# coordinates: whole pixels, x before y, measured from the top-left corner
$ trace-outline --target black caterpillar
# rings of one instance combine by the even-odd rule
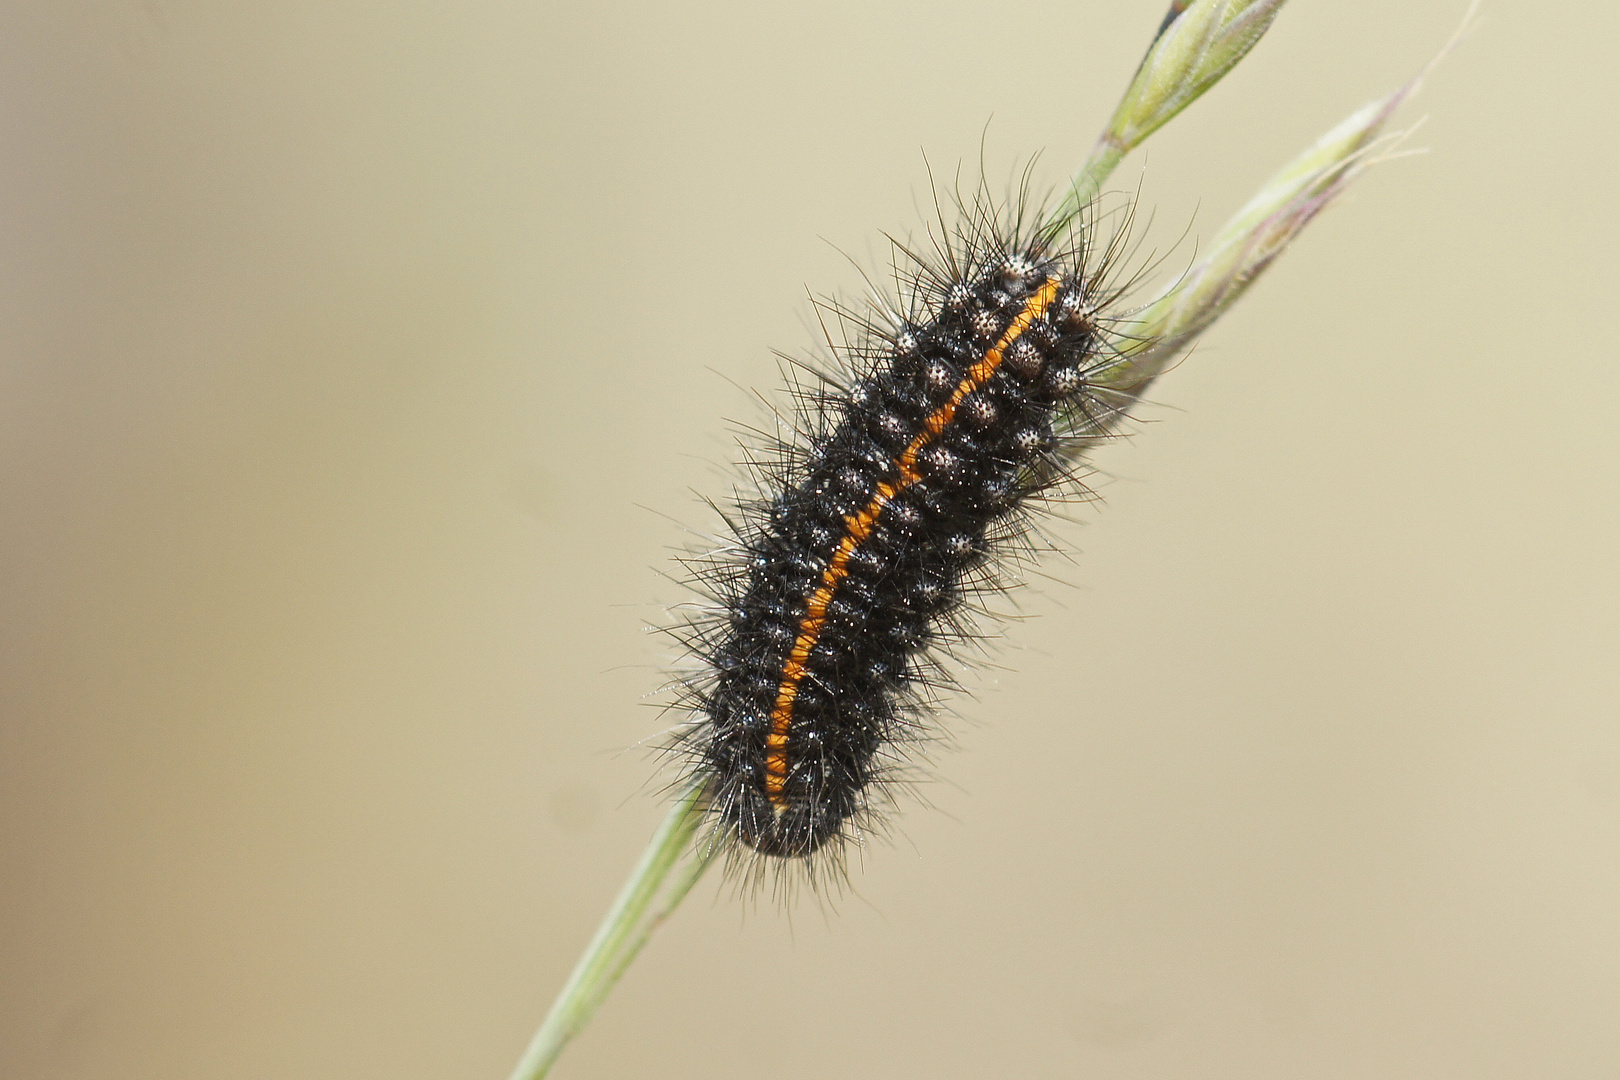
[[[997,588],[994,559],[1024,532],[1030,498],[1069,477],[1063,445],[1077,433],[1097,434],[1118,411],[1087,377],[1117,353],[1106,341],[1102,310],[1112,298],[1101,267],[1088,268],[1083,242],[1056,245],[1049,231],[1003,227],[993,212],[980,211],[930,260],[900,249],[912,268],[902,274],[901,304],[863,318],[837,309],[856,329],[832,350],[850,376],[818,375],[821,385],[800,395],[797,442],[778,446],[774,460],[759,467],[761,496],[741,505],[732,548],[698,566],[698,579],[722,612],[691,635],[707,669],[684,703],[699,714],[682,743],[706,791],[717,840],[735,839],[758,854],[798,859],[871,826],[874,805],[943,679],[928,650],[962,641],[973,634],[969,602],[976,593]]]

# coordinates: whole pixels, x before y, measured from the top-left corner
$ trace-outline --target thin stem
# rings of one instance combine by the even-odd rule
[[[589,1021],[616,982],[662,922],[685,897],[712,860],[712,851],[691,852],[691,840],[705,817],[706,790],[698,783],[683,794],[663,821],[511,1075],[510,1080],[541,1080],[566,1045]]]
[[[1263,36],[1285,0],[1173,0],[1129,86],[1064,200],[1045,223],[1047,237],[1057,237],[1086,211],[1119,161],[1223,78]]]
[[[1060,232],[1092,203],[1100,193],[1103,185],[1130,148],[1118,141],[1111,126],[1099,138],[1085,164],[1077,174],[1065,199],[1053,214],[1048,226],[1054,234]],[[1191,0],[1173,0],[1139,67],[1145,65],[1153,47],[1187,7]]]
[[[1106,131],[1095,145],[1085,164],[1076,175],[1067,194],[1045,223],[1044,234],[1051,237],[1058,237],[1095,201],[1108,177],[1124,157],[1127,149],[1112,140]]]

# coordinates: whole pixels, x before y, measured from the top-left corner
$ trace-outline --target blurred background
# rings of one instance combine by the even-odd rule
[[[686,595],[663,576],[733,483],[731,431],[780,380],[771,350],[812,346],[806,292],[855,295],[890,231],[915,230],[931,207],[928,175],[1007,178],[1039,151],[1038,184],[1061,184],[1106,118],[1162,15],[1162,0],[761,4],[65,0],[0,10],[0,874],[0,1075],[21,1078],[504,1078],[662,813],[651,755],[667,642],[645,631]],[[1428,151],[1367,175],[1157,390],[1139,433],[1099,455],[1104,503],[1053,527],[1074,558],[1045,562],[995,668],[977,673],[925,806],[907,806],[895,842],[865,851],[847,896],[786,910],[704,881],[553,1075],[701,1077],[1584,1078],[1620,1075],[1620,376],[1602,320],[1615,306],[1615,11],[1609,4],[1498,0],[1405,116]],[[1115,176],[1153,212],[1149,245],[1181,265],[1267,175],[1342,116],[1416,72],[1453,31],[1464,3],[1296,0],[1247,62]]]

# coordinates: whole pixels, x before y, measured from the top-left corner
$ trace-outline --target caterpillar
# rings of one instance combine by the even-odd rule
[[[839,864],[846,843],[873,830],[904,770],[908,750],[930,734],[928,717],[951,678],[941,659],[977,636],[976,600],[1003,587],[1005,563],[1027,536],[1039,497],[1073,482],[1077,445],[1110,429],[1128,402],[1092,383],[1092,372],[1121,359],[1111,306],[1123,290],[1108,281],[1118,242],[1094,252],[1092,214],[1047,223],[1022,194],[1002,213],[982,189],[972,206],[956,198],[962,224],[935,234],[931,251],[896,242],[896,296],[875,295],[866,311],[831,305],[839,330],[827,333],[832,365],[804,365],[786,436],[749,457],[758,492],[725,514],[732,536],[718,551],[690,564],[716,613],[684,635],[703,668],[681,702],[697,716],[677,740],[712,819],[709,841],[751,860],[830,856]]]

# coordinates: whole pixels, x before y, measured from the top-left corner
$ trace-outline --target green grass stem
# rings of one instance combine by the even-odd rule
[[[567,1043],[585,1027],[609,992],[664,919],[679,905],[710,863],[714,853],[694,851],[692,841],[705,816],[703,786],[693,784],[671,808],[618,895],[513,1072],[509,1080],[538,1080],[545,1076]]]

